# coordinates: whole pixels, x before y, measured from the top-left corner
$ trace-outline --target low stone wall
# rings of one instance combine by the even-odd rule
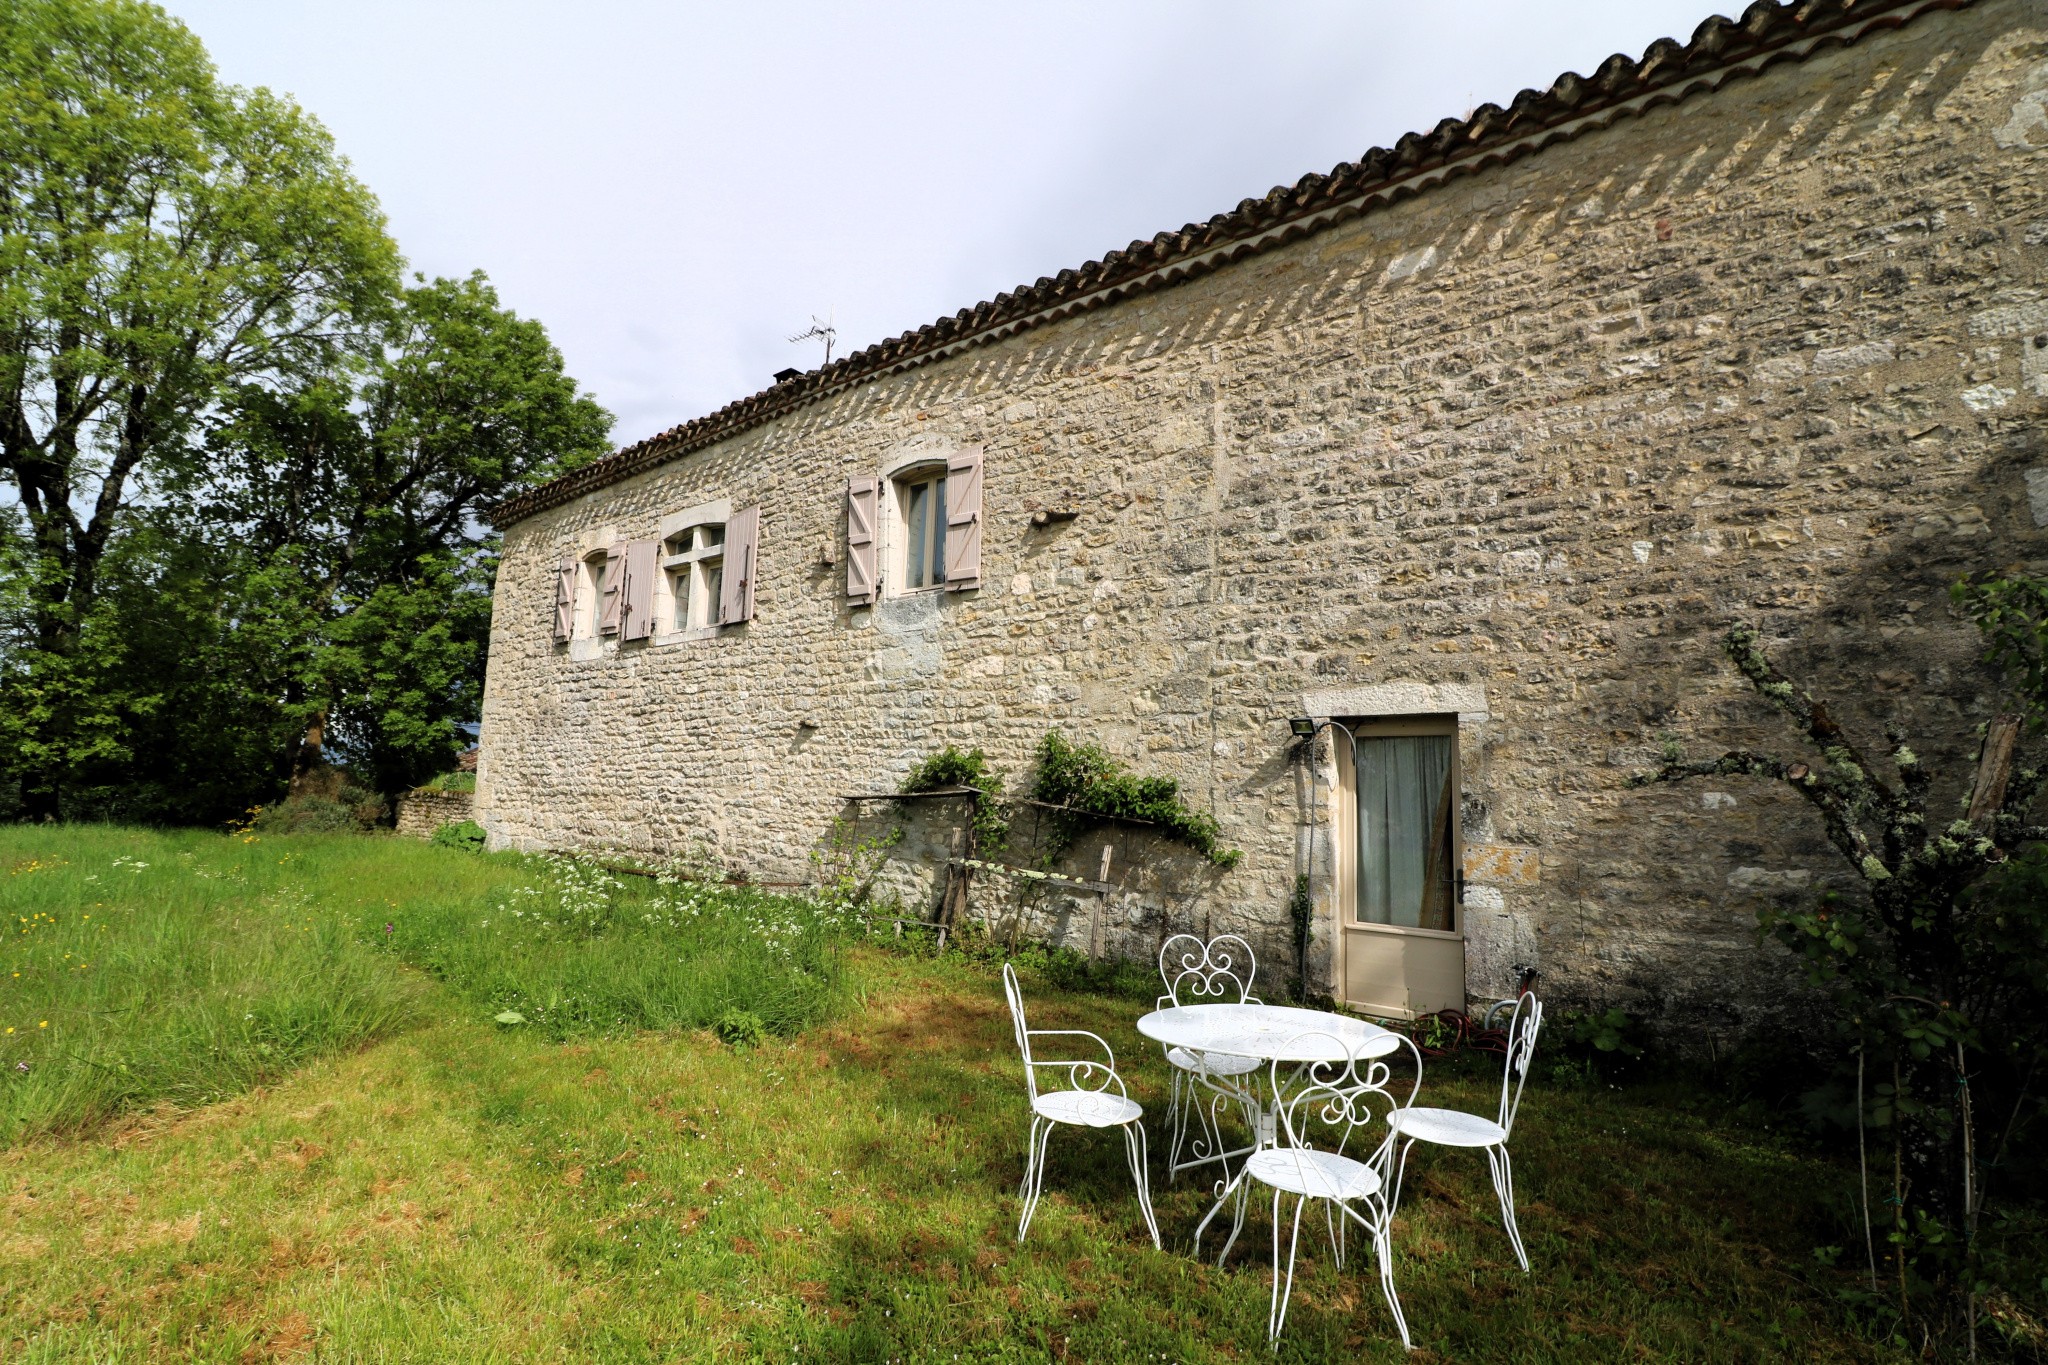
[[[449,792],[418,790],[406,794],[398,800],[396,829],[399,835],[427,839],[444,823],[474,820],[474,794],[469,792]]]

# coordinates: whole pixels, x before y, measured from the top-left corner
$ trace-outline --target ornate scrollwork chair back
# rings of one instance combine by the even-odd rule
[[[1252,993],[1257,966],[1254,952],[1246,940],[1235,934],[1220,935],[1206,941],[1190,934],[1175,934],[1163,943],[1159,960],[1161,977],[1167,989],[1166,998],[1175,1006],[1224,1003],[1260,1003]]]
[[[1207,1057],[1190,1049],[1169,1047],[1163,1053],[1174,1070],[1167,1111],[1169,1179],[1181,1170],[1214,1161],[1223,1164],[1227,1178],[1229,1153],[1224,1148],[1222,1116],[1242,1103],[1233,1092],[1235,1079],[1257,1071],[1257,1060],[1216,1055]],[[1165,993],[1158,997],[1158,1009],[1208,1004],[1262,1003],[1252,993],[1257,963],[1250,944],[1238,934],[1224,934],[1208,940],[1184,932],[1167,937],[1159,953],[1159,969]],[[1188,1138],[1189,1117],[1197,1124],[1188,1162],[1179,1160]]]
[[[1510,1002],[1500,1002],[1489,1011],[1489,1021],[1505,1008],[1509,1015],[1507,1055],[1497,1121],[1504,1133],[1511,1134],[1542,1023],[1543,1004],[1533,991],[1527,991]]]

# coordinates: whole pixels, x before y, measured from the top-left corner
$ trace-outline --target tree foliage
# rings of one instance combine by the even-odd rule
[[[0,813],[217,820],[273,796],[322,733],[385,792],[429,774],[451,755],[480,695],[495,542],[480,519],[485,506],[604,451],[610,418],[570,381],[540,325],[505,310],[482,276],[405,284],[379,209],[317,123],[281,96],[221,85],[196,37],[154,7],[128,0],[0,0]]]

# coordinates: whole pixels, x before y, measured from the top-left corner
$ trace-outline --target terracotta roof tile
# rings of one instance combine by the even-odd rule
[[[1464,174],[1512,160],[1634,114],[1718,88],[1729,79],[1854,41],[1872,30],[1896,28],[1928,11],[1965,9],[1975,0],[1755,0],[1736,21],[1715,15],[1700,24],[1687,44],[1660,38],[1637,60],[1615,53],[1586,76],[1565,72],[1544,91],[1524,89],[1506,107],[1482,104],[1463,119],[1445,119],[1427,133],[1412,133],[1323,174],[1312,173],[1206,221],[1154,236],[882,342],[646,439],[498,505],[491,517],[499,528],[723,439],[868,380],[1143,292],[1172,286],[1258,252],[1275,248]]]

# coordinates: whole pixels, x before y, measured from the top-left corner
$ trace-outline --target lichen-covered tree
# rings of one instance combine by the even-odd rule
[[[1763,932],[1793,952],[1831,1004],[1856,1080],[1858,1134],[1875,1127],[1891,1150],[1879,1164],[1888,1193],[1872,1215],[1865,1174],[1867,1253],[1873,1289],[1878,1288],[1877,1229],[1890,1238],[1888,1273],[1902,1322],[1915,1315],[1975,1329],[1975,1289],[1987,1272],[1979,1237],[1989,1174],[2010,1175],[2001,1165],[2042,1116],[2040,1087],[2048,1046],[2048,828],[2032,814],[2045,776],[2038,751],[2048,700],[2038,661],[2048,615],[2048,588],[2029,579],[1958,585],[1957,602],[1985,633],[1988,660],[2003,665],[2017,684],[2015,706],[1987,721],[1958,805],[1946,815],[1933,808],[1936,775],[1898,727],[1886,726],[1882,756],[1875,758],[1849,734],[1827,705],[1790,679],[1766,653],[1757,629],[1742,623],[1725,633],[1724,650],[1757,694],[1790,721],[1807,752],[1797,757],[1741,748],[1710,758],[1688,758],[1678,741],[1667,741],[1661,765],[1630,780],[1637,787],[1709,777],[1754,779],[1787,787],[1806,801],[1857,880],[1854,894],[1825,893],[1811,905],[1762,911]]]

